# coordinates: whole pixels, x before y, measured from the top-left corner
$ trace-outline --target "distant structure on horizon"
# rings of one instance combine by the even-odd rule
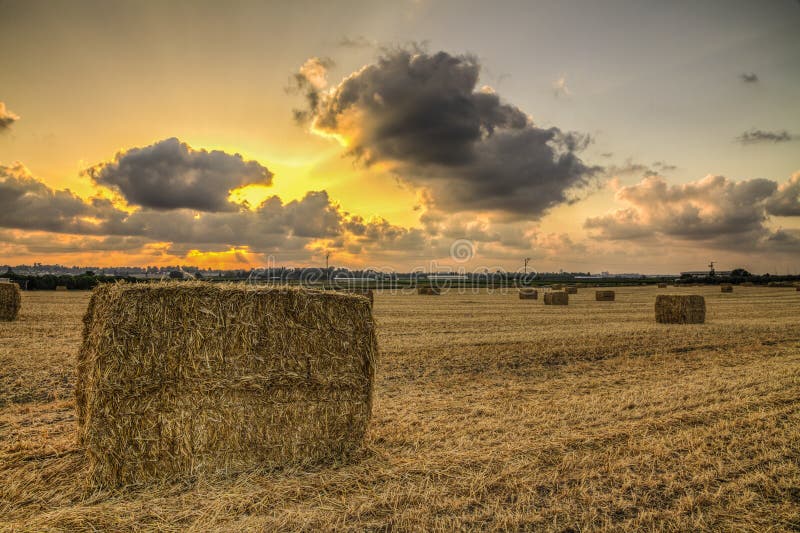
[[[703,278],[711,276],[726,277],[730,277],[734,271],[710,271],[706,270],[704,271],[691,271],[681,272],[679,276],[686,278]]]

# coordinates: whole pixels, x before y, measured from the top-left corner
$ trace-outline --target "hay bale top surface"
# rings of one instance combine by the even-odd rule
[[[366,298],[350,294],[307,289],[198,282],[160,282],[149,284],[106,284],[94,290],[84,322],[84,338],[78,359],[76,398],[80,438],[86,450],[90,481],[99,486],[138,484],[153,480],[313,463],[344,458],[360,445],[371,413],[372,393],[377,346],[370,304]]]

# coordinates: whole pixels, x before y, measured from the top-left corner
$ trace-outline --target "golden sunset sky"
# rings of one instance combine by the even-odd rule
[[[39,262],[91,266],[179,264],[229,268],[321,265],[327,252],[335,265],[401,270],[430,267],[517,268],[526,256],[538,270],[668,273],[702,268],[712,259],[723,269],[743,267],[755,272],[800,273],[800,33],[800,4],[794,0],[752,1],[463,2],[422,0],[389,2],[0,1],[0,265]],[[475,254],[465,263],[453,262],[451,248],[466,240]]]

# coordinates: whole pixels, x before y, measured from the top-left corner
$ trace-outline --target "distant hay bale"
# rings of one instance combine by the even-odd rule
[[[569,286],[565,287],[564,291],[569,294],[577,294],[578,292],[578,288],[573,286]]]
[[[294,288],[191,282],[162,282],[150,284],[105,284],[94,290],[84,321],[83,341],[78,358],[76,400],[80,440],[86,452],[90,482],[97,486],[115,486],[188,476],[226,474],[255,468],[266,469],[347,459],[361,444],[371,413],[375,361],[377,354],[375,328],[369,304],[364,298],[341,293]]]
[[[519,299],[529,299],[538,300],[538,291],[534,289],[530,288],[521,288],[519,291]]]
[[[559,290],[563,289],[563,285],[561,284],[554,284],[550,287],[554,290]]]
[[[67,291],[67,287],[64,285],[58,285],[55,290],[58,291]]]
[[[0,284],[0,320],[5,321],[13,321],[17,319],[21,308],[21,295],[18,284],[11,282],[4,282]]]
[[[418,294],[423,295],[440,295],[441,291],[438,287],[419,287],[418,290]]]
[[[661,323],[675,323],[680,324],[701,323],[705,323],[706,307],[704,297],[697,295],[658,295],[656,299],[655,308],[655,314],[656,322]]]
[[[730,284],[723,284],[719,287],[721,287],[721,292],[726,293],[732,293],[733,291],[733,286]]]
[[[615,291],[611,290],[596,290],[595,293],[596,301],[615,301]]]
[[[658,286],[658,288],[667,288],[667,284],[665,283],[659,283]]]
[[[567,292],[557,291],[549,292],[544,294],[544,305],[568,305],[569,296]]]
[[[780,282],[776,281],[777,282],[770,282],[768,283],[768,287],[789,288],[794,286],[793,284],[789,282],[781,281]]]
[[[741,286],[746,286],[751,287],[755,285],[753,282],[743,282],[742,281]]]

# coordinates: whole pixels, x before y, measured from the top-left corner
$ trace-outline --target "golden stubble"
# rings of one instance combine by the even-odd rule
[[[616,287],[616,302],[595,302],[594,290],[584,289],[569,297],[569,306],[544,306],[541,300],[519,300],[516,290],[506,294],[374,295],[381,358],[377,370],[373,417],[364,450],[349,464],[326,468],[256,471],[228,478],[148,486],[117,492],[91,490],[86,483],[87,465],[77,439],[73,394],[75,360],[88,293],[25,292],[19,321],[0,324],[0,530],[363,530],[544,529],[791,530],[800,526],[800,293],[790,288],[737,287],[731,295],[714,288],[661,289]],[[708,311],[705,324],[667,325],[654,323],[654,301],[657,293],[704,295]]]

